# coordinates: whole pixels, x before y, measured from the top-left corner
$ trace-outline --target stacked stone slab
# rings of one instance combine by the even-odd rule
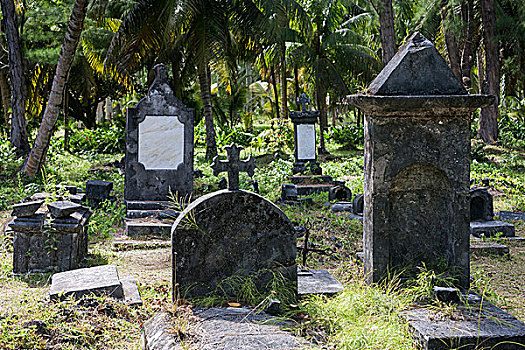
[[[126,139],[125,172],[125,198],[127,213],[127,219],[125,223],[125,229],[128,234],[150,235],[155,232],[159,232],[169,237],[170,227],[173,222],[172,214],[165,218],[158,217],[169,207],[171,195],[178,197],[182,201],[189,200],[193,190],[193,143],[194,137],[193,128],[194,110],[185,106],[181,101],[176,98],[167,82],[167,68],[162,64],[155,67],[156,77],[148,92],[147,96],[138,103],[136,107],[127,109]],[[134,219],[148,217],[155,217],[148,222]],[[168,221],[168,225],[162,224],[163,220]],[[127,231],[132,226],[131,232]]]
[[[13,232],[13,243],[14,247],[13,262],[13,272],[17,274],[36,272],[65,271],[77,268],[79,264],[86,256],[88,248],[87,224],[92,211],[76,203],[65,201],[52,202],[47,205],[47,209],[40,209],[44,201],[35,201],[16,205],[12,208],[14,218],[9,224]]]
[[[494,213],[493,210],[493,198],[487,188],[481,187],[483,188],[474,188],[470,190],[470,231],[473,236],[478,237],[482,235],[487,236],[494,236],[499,233],[504,237],[515,237],[515,228],[513,224],[496,220],[493,220]]]
[[[364,208],[364,263],[366,279],[370,283],[379,281],[396,269],[415,272],[415,267],[425,264],[429,268],[448,266],[458,279],[458,287],[469,288],[469,208],[470,144],[470,113],[478,108],[493,103],[495,97],[483,95],[469,95],[433,45],[419,33],[415,33],[407,41],[371,84],[368,95],[354,95],[349,97],[349,102],[365,112],[365,153]]]

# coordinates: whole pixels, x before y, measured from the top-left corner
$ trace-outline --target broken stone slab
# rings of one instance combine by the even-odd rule
[[[88,180],[86,183],[86,197],[89,199],[103,200],[109,198],[111,192],[113,188],[113,182],[110,182],[98,180]]]
[[[500,211],[499,214],[499,219],[502,220],[521,220],[525,221],[525,212],[518,212],[504,211]]]
[[[302,269],[297,272],[298,284],[298,295],[301,296],[312,294],[333,295],[342,292],[344,289],[343,285],[326,270],[318,270]]]
[[[42,231],[43,226],[45,218],[45,214],[36,214],[30,217],[26,217],[16,218],[11,221],[8,225],[12,230],[25,232],[28,231]]]
[[[502,237],[515,237],[515,229],[514,225],[506,222],[498,221],[474,221],[470,223],[470,233],[476,237],[479,237],[483,234],[488,237],[496,236],[500,232]]]
[[[72,194],[68,196],[68,200],[74,203],[80,204],[84,202],[86,197],[85,193],[80,193],[78,194]]]
[[[352,204],[353,203],[349,202],[341,201],[343,202],[338,202],[334,203],[331,207],[331,211],[334,212],[350,212],[354,209],[352,209]]]
[[[124,221],[124,226],[125,234],[130,237],[160,237],[167,238],[171,236],[171,232],[172,224],[168,223],[152,222],[141,222],[132,220]]]
[[[141,298],[137,283],[134,277],[128,276],[129,277],[124,277],[120,279],[123,291],[124,297],[124,303],[131,306],[139,306],[143,304],[142,298]]]
[[[195,309],[193,319],[188,331],[192,335],[190,339],[192,348],[203,350],[239,350],[260,349],[291,350],[308,348],[309,349],[319,349],[304,340],[280,329],[280,327],[288,327],[294,324],[290,322],[284,322],[280,319],[264,313],[256,312],[250,308],[212,308],[210,309]],[[145,323],[143,331],[143,350],[176,350],[184,348],[172,333],[173,326],[169,315],[165,313],[159,313]],[[186,346],[191,345],[185,342]]]
[[[454,349],[458,348],[463,349],[521,349],[525,343],[525,324],[518,320],[513,316],[487,302],[476,295],[470,293],[467,303],[456,307],[454,320],[433,308],[416,307],[402,313],[402,318],[408,323],[416,341],[421,349],[428,350]]]
[[[119,279],[116,265],[103,265],[94,267],[78,269],[59,273],[53,275],[49,294],[51,299],[58,299],[62,300],[69,296],[77,298],[90,294],[111,296],[121,300],[124,296],[123,288]]]
[[[13,210],[11,215],[17,217],[29,217],[34,215],[44,202],[44,200],[37,200],[39,201],[34,201],[17,204],[13,205]]]
[[[50,213],[53,218],[59,218],[66,217],[75,212],[83,208],[80,204],[74,203],[70,201],[55,201],[57,202],[47,203],[47,207]]]

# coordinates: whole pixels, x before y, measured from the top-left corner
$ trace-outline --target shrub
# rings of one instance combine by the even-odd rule
[[[343,125],[331,126],[327,134],[326,135],[328,139],[339,144],[346,146],[350,146],[355,149],[358,146],[362,146],[364,141],[364,132],[363,127],[356,124],[349,124]]]
[[[71,150],[77,152],[84,154],[89,151],[99,153],[107,153],[111,154],[120,153],[124,153],[125,145],[125,130],[112,126],[113,127],[105,128],[77,130],[70,135],[69,144]]]

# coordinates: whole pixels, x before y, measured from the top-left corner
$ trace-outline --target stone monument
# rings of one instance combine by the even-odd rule
[[[429,268],[446,266],[458,279],[457,286],[464,289],[469,288],[469,208],[470,144],[470,113],[480,107],[492,104],[495,97],[484,95],[469,95],[430,41],[416,32],[404,44],[371,84],[366,95],[353,95],[348,98],[349,102],[365,112],[364,262],[366,279],[369,283],[378,282],[395,269],[404,269],[407,274],[423,263]]]
[[[513,224],[501,221],[494,220],[493,203],[493,198],[487,188],[479,187],[481,188],[472,188],[470,191],[470,231],[473,236],[478,237],[482,235],[489,237],[499,234],[503,237],[515,237],[515,227]]]
[[[138,103],[136,107],[127,109],[126,139],[125,172],[125,191],[124,195],[128,217],[138,218],[162,212],[170,207],[169,199],[171,194],[181,198],[188,198],[193,192],[193,172],[194,110],[187,107],[174,96],[173,92],[167,83],[167,69],[163,64],[155,66],[156,77],[148,92],[147,96]],[[170,225],[163,225],[159,222],[159,227],[153,228],[149,225],[142,225],[128,221],[126,232],[132,228],[134,232],[142,231],[146,234],[154,229],[163,228],[169,232]]]
[[[191,203],[178,217],[172,229],[173,295],[179,294],[183,297],[205,296],[213,292],[222,281],[233,276],[245,277],[252,276],[259,290],[266,291],[268,282],[272,279],[274,274],[279,274],[289,281],[291,288],[297,289],[296,243],[296,234],[293,225],[283,212],[274,204],[257,194],[239,189],[239,171],[244,171],[252,175],[255,167],[252,157],[246,161],[238,160],[241,148],[234,145],[227,147],[228,161],[221,161],[216,157],[213,163],[214,175],[224,171],[228,172],[229,188],[206,195]]]

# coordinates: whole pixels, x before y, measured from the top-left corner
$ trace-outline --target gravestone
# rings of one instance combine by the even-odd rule
[[[268,282],[274,278],[274,274],[281,274],[289,283],[291,288],[297,291],[296,242],[295,229],[290,221],[280,209],[269,201],[255,193],[238,189],[239,171],[245,171],[253,175],[254,164],[251,158],[247,161],[240,161],[239,156],[241,148],[234,145],[227,147],[228,161],[221,161],[216,157],[213,162],[212,167],[216,175],[222,171],[228,171],[229,188],[203,196],[192,203],[181,213],[173,225],[172,232],[173,294],[179,293],[182,297],[205,296],[214,292],[218,285],[226,279],[233,276],[246,277],[252,276],[259,290],[266,291]]]
[[[156,74],[155,79],[148,92],[147,96],[140,101],[135,108],[127,108],[125,174],[125,187],[124,194],[126,205],[127,213],[134,217],[146,217],[163,211],[170,207],[169,199],[171,194],[186,200],[191,196],[193,189],[193,170],[194,110],[187,107],[175,97],[167,82],[167,68],[161,64],[154,67]],[[135,232],[146,234],[150,233],[151,225],[143,227],[141,232],[140,224],[132,220],[127,220],[126,223],[134,224]],[[160,229],[167,230],[159,221]]]
[[[306,105],[310,103],[310,99],[304,92],[298,100],[302,106],[302,110],[300,111],[289,113],[291,120],[294,125],[294,138],[295,152],[294,150],[295,162],[292,171],[294,174],[309,171],[315,174],[321,174],[321,169],[317,161],[316,138],[315,124],[319,117],[319,111],[308,111]]]
[[[419,33],[415,33],[406,42],[370,85],[367,95],[354,95],[349,97],[349,102],[365,112],[364,266],[367,283],[377,282],[384,278],[393,270],[407,268],[403,276],[416,272],[416,268],[424,263],[429,268],[446,265],[458,279],[457,286],[465,289],[469,288],[469,201],[470,151],[470,115],[475,109],[492,104],[495,97],[484,95],[469,95],[433,45]]]
[[[48,203],[45,208],[40,208],[45,201],[41,200],[15,205],[13,211],[14,219],[8,224],[13,231],[13,272],[17,274],[65,271],[77,268],[87,255],[88,247],[87,225],[92,212],[79,204],[68,201],[59,201]]]
[[[470,231],[473,236],[478,237],[482,235],[489,237],[499,234],[503,237],[515,237],[515,229],[514,225],[503,221],[493,220],[494,213],[493,212],[493,196],[489,193],[487,188],[474,188],[470,190]]]

